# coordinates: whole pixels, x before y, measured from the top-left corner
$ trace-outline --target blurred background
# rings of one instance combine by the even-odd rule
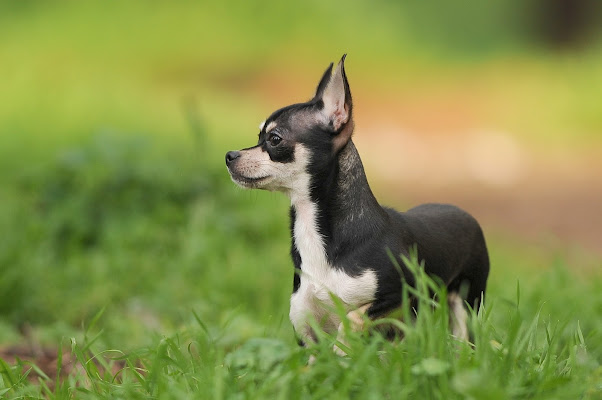
[[[119,347],[141,345],[192,320],[192,310],[211,327],[228,326],[232,341],[266,332],[294,340],[287,319],[293,268],[289,259],[288,200],[278,194],[242,191],[231,183],[223,162],[225,151],[251,146],[256,141],[257,125],[278,107],[310,98],[326,66],[347,53],[347,72],[354,98],[356,126],[354,138],[377,196],[383,203],[403,209],[425,201],[456,202],[483,222],[494,262],[490,284],[493,295],[516,291],[516,279],[537,279],[543,271],[560,263],[586,277],[599,272],[602,249],[602,15],[601,2],[586,0],[509,0],[437,2],[403,2],[379,0],[281,2],[220,1],[124,2],[0,2],[0,346],[32,340],[51,343],[81,328],[104,306],[104,341]]]

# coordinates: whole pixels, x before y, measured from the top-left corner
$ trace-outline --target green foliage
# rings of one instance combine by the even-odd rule
[[[113,235],[132,242],[154,239],[137,237],[134,226],[153,214],[152,222],[169,230],[184,223],[182,209],[189,207],[192,202],[209,190],[208,176],[193,177],[189,170],[186,179],[177,179],[178,167],[164,165],[165,159],[158,162],[145,153],[151,150],[148,141],[140,137],[131,137],[120,140],[103,134],[83,146],[64,152],[53,165],[22,183],[34,193],[25,193],[35,197],[35,218],[46,221],[43,227],[48,230],[43,233],[51,243],[52,248],[61,252],[88,250],[110,241]]]
[[[49,390],[50,379],[43,374],[37,387],[27,384],[22,370],[2,364],[2,391],[9,397],[45,395],[49,398],[138,398],[180,399],[185,398],[284,398],[288,399],[357,398],[501,399],[512,398],[548,399],[553,398],[576,398],[595,399],[602,394],[600,375],[600,354],[591,351],[578,323],[570,323],[561,328],[553,327],[539,315],[524,316],[520,307],[515,304],[495,305],[487,304],[478,315],[472,314],[470,321],[475,345],[455,339],[448,331],[449,311],[445,302],[433,301],[431,294],[435,290],[435,298],[445,298],[445,290],[425,275],[414,259],[407,264],[416,273],[417,289],[410,294],[417,298],[420,311],[415,318],[406,315],[403,323],[397,320],[385,321],[397,325],[403,333],[403,340],[387,341],[376,331],[380,322],[371,323],[364,333],[345,332],[350,351],[346,357],[336,356],[331,349],[337,338],[322,333],[320,343],[304,348],[274,337],[251,338],[232,348],[224,341],[226,326],[221,327],[221,334],[213,335],[200,318],[175,335],[159,338],[146,348],[127,353],[117,350],[106,350],[97,343],[99,333],[94,333],[101,314],[93,318],[82,342],[71,339],[70,350],[77,360],[80,372],[57,382],[54,390]],[[498,313],[509,313],[510,323],[504,327],[494,319]],[[310,354],[316,360],[308,366]],[[404,300],[408,304],[408,291]]]
[[[274,243],[271,235],[286,238],[285,210],[279,224],[242,205],[250,199],[239,195],[224,171],[208,164],[205,152],[200,149],[192,151],[160,148],[147,137],[127,135],[120,137],[104,134],[62,153],[55,159],[16,173],[10,178],[13,184],[2,218],[4,232],[10,232],[0,257],[1,270],[6,271],[0,283],[0,312],[18,324],[28,321],[46,322],[59,319],[74,324],[92,313],[100,306],[132,307],[132,311],[154,319],[153,311],[139,312],[138,305],[151,303],[152,307],[169,307],[169,302],[185,302],[190,293],[205,291],[208,282],[214,282],[216,290],[232,291],[228,277],[232,272],[256,268],[258,278],[268,273],[263,268],[262,254],[270,253]],[[217,313],[213,306],[225,302],[233,306],[238,301],[250,307],[274,300],[264,297],[258,300],[255,291],[262,288],[248,287],[249,293],[238,298],[213,299],[211,294],[201,296],[205,304],[192,303]],[[278,241],[278,260],[284,263],[287,258],[287,244]],[[269,197],[262,205],[267,210],[274,201]],[[69,306],[73,299],[78,299],[77,307]],[[249,256],[251,247],[259,251]],[[266,284],[274,279],[266,277]]]

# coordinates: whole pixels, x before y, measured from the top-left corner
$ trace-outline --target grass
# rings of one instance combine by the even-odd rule
[[[404,340],[389,342],[377,334],[370,335],[348,332],[348,357],[335,356],[331,350],[336,338],[323,334],[316,345],[303,349],[271,332],[233,344],[229,338],[233,326],[227,323],[219,327],[207,325],[199,314],[193,312],[191,321],[175,334],[157,338],[149,346],[126,352],[100,344],[103,334],[97,325],[103,318],[102,311],[92,318],[81,341],[74,338],[63,340],[63,351],[70,350],[80,367],[79,373],[55,382],[42,374],[37,385],[28,384],[21,365],[14,367],[3,364],[2,393],[11,397],[84,398],[288,398],[368,398],[497,399],[518,398],[541,399],[597,399],[602,393],[602,382],[600,321],[590,321],[585,331],[579,319],[561,320],[544,313],[541,301],[534,313],[530,308],[533,300],[517,287],[515,298],[511,300],[490,294],[487,306],[471,318],[474,346],[456,340],[448,331],[449,314],[445,303],[433,302],[428,290],[434,290],[439,298],[445,298],[445,291],[423,273],[415,259],[407,263],[417,274],[417,289],[410,294],[419,298],[420,312],[412,323],[393,322],[403,331]],[[592,286],[572,284],[570,291],[595,291],[601,287],[599,282]],[[403,310],[404,321],[412,320],[409,308]],[[587,312],[578,305],[577,317],[587,317]],[[587,299],[574,293],[576,302],[586,303]],[[309,355],[316,356],[315,364],[307,366]],[[547,289],[560,291],[560,287],[547,284]],[[558,280],[557,285],[567,286],[565,280]]]
[[[446,305],[425,306],[415,322],[403,326],[405,340],[390,343],[375,335],[350,334],[349,358],[332,354],[333,337],[324,336],[322,343],[308,349],[297,348],[287,314],[292,281],[286,199],[276,194],[241,191],[231,183],[222,164],[225,151],[248,145],[257,123],[278,104],[264,93],[288,94],[293,101],[306,94],[328,61],[347,51],[353,56],[353,82],[360,91],[391,96],[401,91],[440,88],[453,92],[470,80],[488,108],[487,120],[537,143],[590,147],[602,127],[597,107],[599,51],[557,55],[536,51],[502,34],[505,19],[500,19],[476,42],[466,45],[461,31],[447,42],[431,29],[430,12],[357,2],[346,3],[347,18],[339,18],[340,7],[317,1],[291,9],[274,1],[260,5],[236,1],[235,7],[182,1],[171,6],[133,2],[112,9],[104,3],[67,2],[50,6],[40,2],[1,3],[0,14],[0,234],[0,349],[26,342],[21,332],[32,328],[27,339],[60,356],[50,364],[64,372],[56,378],[41,360],[0,361],[0,397],[13,398],[475,398],[597,399],[602,395],[602,280],[597,259],[593,268],[518,243],[507,236],[488,235],[493,264],[486,309],[472,320],[475,348],[457,342],[448,334]],[[443,13],[438,25],[443,31],[466,24]],[[306,366],[309,355],[318,357],[315,366]],[[265,82],[278,82],[288,89],[272,88]],[[538,112],[526,114],[536,103]]]

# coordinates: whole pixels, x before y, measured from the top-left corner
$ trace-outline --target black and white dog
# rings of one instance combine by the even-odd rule
[[[319,83],[314,97],[308,102],[291,105],[278,110],[261,123],[258,144],[252,147],[226,153],[226,163],[232,180],[241,187],[284,192],[291,200],[290,216],[292,241],[291,254],[296,269],[290,303],[290,320],[302,342],[315,341],[316,336],[308,322],[313,317],[326,332],[342,332],[342,323],[338,315],[332,311],[332,296],[336,296],[345,306],[353,329],[362,329],[363,314],[372,319],[384,316],[401,306],[402,278],[390,259],[388,251],[395,255],[407,255],[411,247],[416,246],[419,259],[424,261],[426,273],[436,276],[447,285],[452,319],[452,333],[467,340],[465,300],[477,310],[483,298],[489,271],[489,258],[483,234],[478,222],[469,214],[454,206],[441,204],[424,204],[402,213],[380,206],[370,189],[359,155],[351,138],[354,128],[352,117],[352,99],[344,67],[345,55],[334,70],[332,62]],[[414,283],[413,276],[401,261],[403,282]],[[469,288],[463,300],[459,295],[460,286]],[[390,156],[398,153],[393,148]]]

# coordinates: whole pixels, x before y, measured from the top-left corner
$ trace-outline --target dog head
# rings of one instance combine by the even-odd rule
[[[330,166],[340,150],[345,146],[350,139],[353,131],[352,110],[352,99],[344,67],[345,54],[333,71],[333,63],[328,67],[319,83],[314,97],[308,102],[290,105],[273,112],[259,127],[259,139],[257,145],[238,151],[231,151],[226,154],[226,165],[233,181],[241,187],[283,191],[289,194],[297,190],[307,190],[310,174],[319,173]]]

